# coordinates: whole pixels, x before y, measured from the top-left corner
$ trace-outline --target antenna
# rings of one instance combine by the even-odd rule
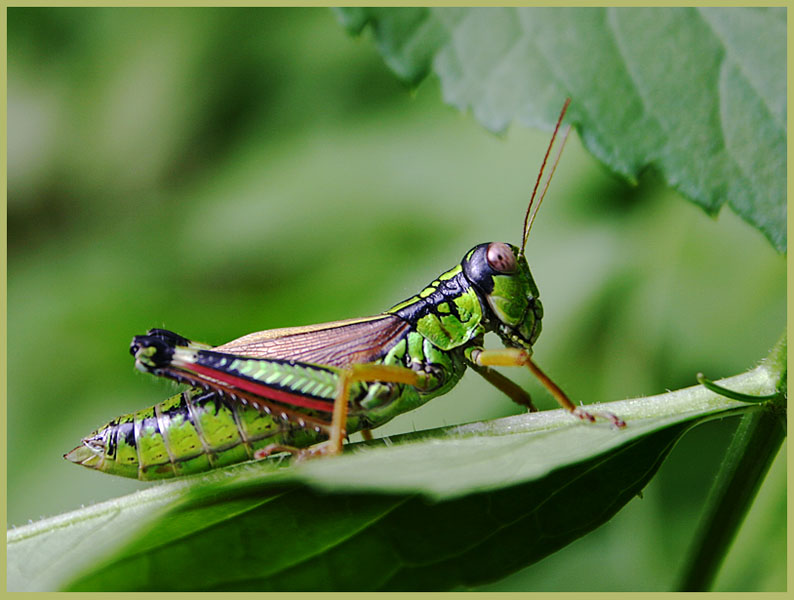
[[[566,98],[565,102],[558,118],[553,134],[546,152],[544,156],[536,182],[532,192],[525,216],[522,239],[522,245],[519,255],[525,255],[525,247],[531,227],[548,189],[552,178],[560,159],[563,149],[568,137],[571,127],[570,123],[566,128],[560,146],[555,158],[550,172],[546,180],[537,204],[533,211],[532,209],[535,198],[543,176],[546,164],[556,139],[558,131],[571,101],[571,98]]]

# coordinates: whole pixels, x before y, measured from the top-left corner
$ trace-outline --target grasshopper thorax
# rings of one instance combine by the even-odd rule
[[[500,242],[482,243],[468,252],[461,263],[464,274],[476,291],[484,308],[487,307],[490,314],[485,323],[486,327],[499,335],[505,345],[518,348],[530,349],[540,333],[543,311],[537,287],[532,276],[525,258],[516,246]]]

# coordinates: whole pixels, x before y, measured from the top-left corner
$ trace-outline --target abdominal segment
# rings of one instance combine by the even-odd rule
[[[266,412],[230,401],[217,392],[194,388],[168,398],[160,404],[115,419],[82,440],[82,444],[66,455],[69,460],[104,472],[144,480],[168,478],[202,472],[251,459],[257,450],[272,444],[300,447],[305,447],[327,438],[324,428],[298,425],[277,412]]]

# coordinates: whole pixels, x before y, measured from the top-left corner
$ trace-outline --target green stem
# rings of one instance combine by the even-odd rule
[[[770,367],[776,367],[780,375],[779,393],[776,399],[768,403],[759,410],[750,412],[744,415],[731,443],[706,503],[706,513],[687,562],[686,570],[679,586],[678,591],[705,591],[709,590],[734,538],[746,515],[764,478],[786,435],[785,422],[786,370],[786,342],[784,337],[767,360]]]
[[[696,377],[698,382],[709,390],[726,397],[740,401],[750,403],[762,403],[774,399],[778,394],[778,392],[767,395],[755,395],[747,394],[728,389],[718,385],[705,377],[702,373],[698,373]]]

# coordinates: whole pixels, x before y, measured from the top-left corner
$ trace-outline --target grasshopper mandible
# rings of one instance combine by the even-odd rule
[[[595,414],[573,404],[566,395],[532,360],[532,347],[540,333],[543,309],[524,254],[527,238],[570,131],[570,124],[565,131],[549,174],[538,196],[545,168],[570,100],[566,100],[556,125],[525,214],[521,248],[502,242],[480,243],[466,253],[460,263],[439,276],[422,291],[377,316],[253,333],[216,347],[196,343],[167,330],[155,329],[134,338],[130,349],[139,370],[189,384],[192,388],[151,408],[115,419],[86,438],[65,457],[82,465],[115,474],[146,479],[179,476],[286,451],[301,458],[340,453],[346,435],[360,430],[369,439],[369,431],[455,387],[468,366],[519,404],[535,410],[528,393],[492,367],[499,366],[527,367],[544,385],[563,408],[582,420],[593,421],[600,415],[619,428],[626,424],[612,413]],[[506,348],[498,350],[484,349],[482,340],[487,332],[497,333]]]

